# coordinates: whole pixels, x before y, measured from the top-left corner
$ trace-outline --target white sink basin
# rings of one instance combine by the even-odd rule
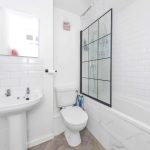
[[[36,92],[34,93],[29,96],[29,100],[25,100],[27,99],[24,97],[20,94],[19,94],[15,96],[6,97],[2,97],[2,100],[0,97],[0,115],[11,115],[25,111],[27,111],[40,102],[41,99],[43,95],[41,95],[43,94],[38,92],[37,94]]]
[[[41,100],[43,96],[42,92],[36,91],[32,91],[32,94],[29,95],[29,100],[26,99],[26,97],[24,97],[25,94],[21,92],[19,94],[19,92],[9,97],[1,96],[0,97],[0,116],[7,117],[8,121],[9,133],[9,150],[27,150],[27,129],[26,124],[27,126],[26,119],[26,112],[30,110],[31,108],[34,109],[33,107],[38,104]]]

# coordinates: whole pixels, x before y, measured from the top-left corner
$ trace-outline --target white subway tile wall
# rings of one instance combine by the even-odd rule
[[[97,0],[95,6],[89,11],[87,15],[82,18],[82,24],[83,28],[89,24],[110,8],[113,8],[114,15],[113,16],[113,47],[112,56],[113,60],[112,65],[112,105],[113,109],[110,109],[88,98],[85,98],[85,105],[89,115],[88,129],[98,138],[98,140],[105,146],[107,150],[150,150],[150,134],[149,130],[150,126],[150,118],[149,120],[150,112],[150,41],[150,29],[149,31],[150,22],[148,18],[150,18],[149,8],[150,2],[149,0],[136,0],[131,4],[130,0],[130,6],[127,6],[122,9],[118,10],[109,0],[105,0],[103,4]],[[129,116],[139,120],[147,126],[146,130],[142,129],[145,128],[138,123],[133,124],[113,112],[114,109],[118,110]],[[122,1],[123,4],[127,1]],[[115,5],[122,5],[121,3]]]
[[[26,87],[30,87],[32,91],[33,90],[40,89],[42,90],[43,86],[43,81],[44,71],[43,64],[41,60],[37,58],[29,58],[17,57],[4,56],[0,56],[0,94],[4,94],[4,91],[9,88],[10,89],[11,89],[13,93],[13,90],[22,89],[24,89],[24,91]]]

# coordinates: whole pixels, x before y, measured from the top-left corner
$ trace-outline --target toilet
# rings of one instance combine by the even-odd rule
[[[64,123],[66,127],[64,134],[69,145],[72,147],[78,146],[81,142],[80,131],[84,129],[86,126],[88,120],[88,116],[86,112],[84,110],[77,106],[74,106],[74,105],[76,102],[76,95],[77,97],[76,89],[74,88],[56,88],[56,93],[57,105],[59,109],[60,107],[60,113],[63,119]]]

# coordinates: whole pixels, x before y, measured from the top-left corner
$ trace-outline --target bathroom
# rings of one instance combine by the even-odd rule
[[[150,150],[150,99],[150,83],[150,70],[149,66],[150,62],[150,39],[149,22],[150,12],[149,10],[150,0],[75,0],[77,1],[66,0],[0,0],[0,16],[1,20],[0,27],[0,117],[0,150]],[[101,38],[111,37],[102,42],[103,49],[106,46],[109,50],[106,57],[98,58],[106,53],[94,53],[94,49],[100,49]],[[76,126],[80,121],[85,123],[77,132],[71,132],[69,128],[73,129],[73,122]],[[101,33],[104,28],[100,26],[104,19],[106,22],[106,28],[109,28],[109,33],[100,37]],[[77,99],[82,98],[82,109],[75,105]],[[72,123],[71,127],[66,123],[66,119],[70,119]],[[25,43],[21,35],[26,34]],[[90,46],[93,47],[93,53],[90,53]],[[85,60],[95,56],[94,60]],[[93,41],[89,35],[93,33]],[[108,59],[107,63],[99,63]],[[96,48],[92,43],[98,43]],[[97,61],[96,65],[90,62]],[[92,79],[98,81],[92,83]],[[70,133],[69,139],[66,133]],[[109,83],[106,87],[105,82]],[[72,112],[75,107],[77,109]],[[97,34],[97,39],[94,38]]]

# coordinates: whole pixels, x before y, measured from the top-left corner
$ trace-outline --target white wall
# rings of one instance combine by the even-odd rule
[[[80,50],[79,52],[80,46],[80,17],[76,15],[71,13],[55,7],[54,10],[54,66],[58,71],[58,72],[55,77],[54,84],[55,87],[70,86],[79,87],[79,76],[80,54]],[[68,31],[63,30],[63,22],[65,21],[69,21],[71,25],[71,29],[72,30]]]
[[[54,10],[54,66],[58,71],[54,78],[54,86],[57,87],[61,87],[65,86],[66,87],[68,86],[79,87],[79,77],[80,53],[80,17],[67,11],[65,11],[61,9],[55,7]],[[64,128],[62,127],[61,129],[62,124],[60,123],[61,121],[58,114],[57,115],[58,110],[56,104],[56,96],[54,99],[54,109],[55,129],[56,134],[60,133]],[[63,30],[63,22],[65,21],[69,21],[71,25],[71,29],[72,30],[68,31]],[[55,92],[54,90],[54,94],[56,94]]]
[[[82,18],[82,22],[83,28],[93,21],[104,13],[104,12],[112,7],[114,8],[113,23],[113,48],[112,85],[112,109],[106,107],[86,97],[86,108],[89,115],[89,119],[88,128],[108,150],[112,150],[113,149],[117,150],[121,149],[126,150],[150,150],[150,145],[148,141],[150,141],[150,124],[149,120],[150,112],[150,99],[149,101],[150,94],[149,90],[150,88],[149,81],[150,71],[149,67],[150,63],[150,54],[149,52],[150,46],[149,42],[150,38],[149,30],[150,22],[148,18],[150,17],[150,12],[148,7],[150,4],[149,0],[137,0],[127,6],[125,5],[120,9],[106,1],[105,5],[100,6],[105,8],[99,10],[98,8],[102,3],[97,3],[95,7],[88,12],[87,16]],[[115,109],[121,111],[116,113]],[[119,113],[122,112],[127,115]],[[133,117],[129,118],[128,116]]]
[[[52,138],[53,134],[53,78],[43,73],[45,68],[53,68],[53,0],[47,0],[44,1],[40,0],[21,0],[23,1],[17,0],[0,0],[0,5],[16,10],[25,12],[33,15],[40,18],[40,49],[39,47],[40,54],[40,58],[38,59],[15,58],[4,56],[0,56],[0,82],[0,88],[20,86],[22,85],[24,88],[24,83],[28,82],[33,87],[42,87],[41,82],[44,81],[43,84],[44,97],[40,106],[35,110],[28,113],[28,139],[29,145],[33,145],[45,140]],[[7,123],[6,118],[0,118],[0,149],[7,150],[8,139],[7,134]],[[22,73],[27,69],[28,78]],[[40,73],[36,72],[39,67],[41,67],[39,71],[43,74],[40,77]]]
[[[55,78],[55,86],[72,85],[79,86],[79,72],[78,67],[79,69],[80,51],[79,53],[80,45],[80,17],[76,15],[63,10],[55,7],[54,10],[54,65],[55,67],[58,71],[58,73]],[[63,22],[65,21],[69,21],[71,25],[71,30],[69,31],[63,30]]]

